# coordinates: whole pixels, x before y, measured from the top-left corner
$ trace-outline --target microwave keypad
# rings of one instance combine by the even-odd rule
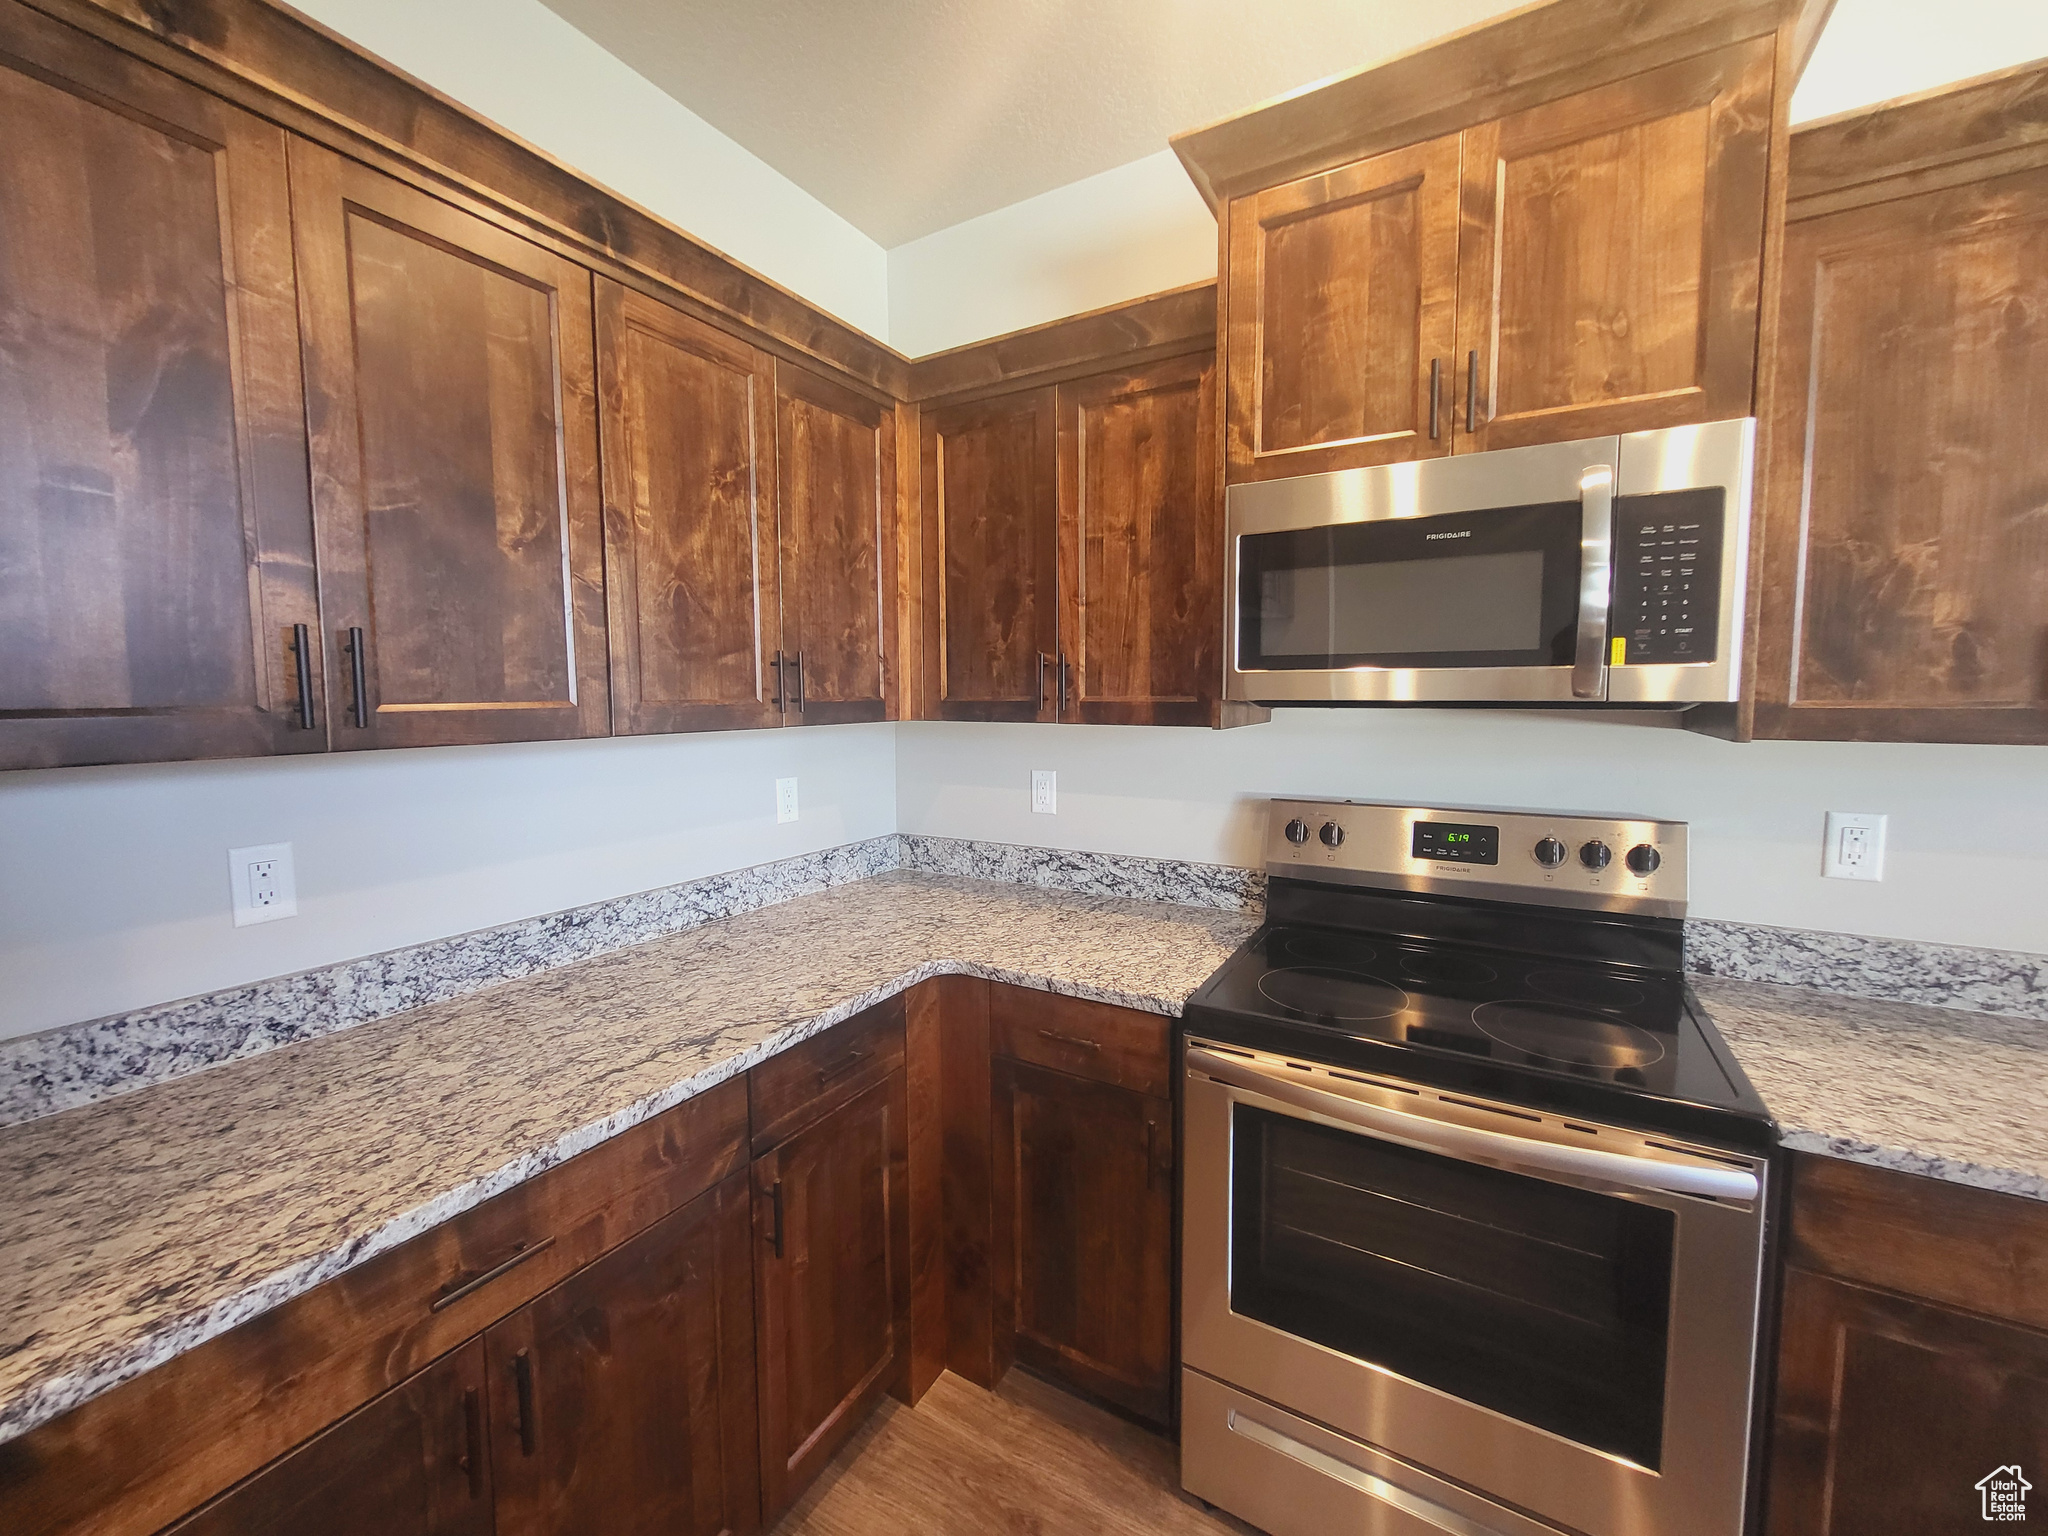
[[[1617,665],[1712,662],[1717,656],[1725,493],[1718,487],[1615,498],[1614,598],[1609,633],[1626,644],[1615,646]]]

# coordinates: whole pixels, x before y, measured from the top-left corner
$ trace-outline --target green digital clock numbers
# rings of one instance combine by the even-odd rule
[[[1420,822],[1414,824],[1411,848],[1412,857],[1441,862],[1494,865],[1498,863],[1499,828],[1493,826]]]

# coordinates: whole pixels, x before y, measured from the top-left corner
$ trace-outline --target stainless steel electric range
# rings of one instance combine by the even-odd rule
[[[1683,981],[1686,826],[1668,821],[1283,800],[1270,807],[1268,921],[1189,1001],[1184,1022],[1182,1482],[1192,1492],[1280,1536],[1543,1536],[1740,1536],[1754,1503],[1752,1430],[1775,1126]]]

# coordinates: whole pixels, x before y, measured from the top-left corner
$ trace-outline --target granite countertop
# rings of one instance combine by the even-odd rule
[[[1775,984],[1694,976],[1695,992],[1778,1122],[1786,1146],[2048,1201],[2048,1023],[1933,1006],[1868,999]]]
[[[929,976],[956,971],[1171,1015],[1257,924],[1252,914],[1052,891],[942,875],[890,872],[0,1131],[0,1442],[11,1438]]]
[[[1171,1015],[1258,924],[1254,914],[907,871],[881,874],[0,1131],[0,1443],[923,980],[953,971]],[[2048,1200],[2048,1024],[1703,975],[1694,989],[1784,1130],[1787,1145]]]

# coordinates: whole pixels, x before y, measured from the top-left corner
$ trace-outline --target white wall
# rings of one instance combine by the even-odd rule
[[[1277,794],[1658,815],[1691,823],[1693,912],[1701,917],[2042,952],[2048,942],[2048,749],[1801,743],[1730,744],[1665,726],[1487,711],[1278,711],[1270,724],[1224,732],[1146,728],[911,724],[900,727],[897,762],[901,831],[1257,866],[1261,800]],[[1880,884],[1820,878],[1823,815],[1828,809],[1879,812],[1890,816],[1886,877]],[[1058,772],[1058,815],[1029,812],[1030,770]]]
[[[1155,154],[943,230],[888,252],[891,344],[914,357],[1216,276],[1216,222],[1170,148]]]
[[[0,774],[0,1039],[888,833],[895,825],[894,727],[878,725],[348,754],[317,758]],[[242,930],[232,926],[226,850],[269,842],[294,844],[299,915]],[[800,820],[775,823],[773,781],[799,778]]]
[[[1839,0],[1794,95],[1790,113],[1794,124],[1847,111],[2048,56],[2048,3],[2038,0],[1866,0]]]
[[[889,334],[887,260],[881,247],[815,198],[677,102],[536,0],[295,0],[307,15],[555,157],[875,338]]]

